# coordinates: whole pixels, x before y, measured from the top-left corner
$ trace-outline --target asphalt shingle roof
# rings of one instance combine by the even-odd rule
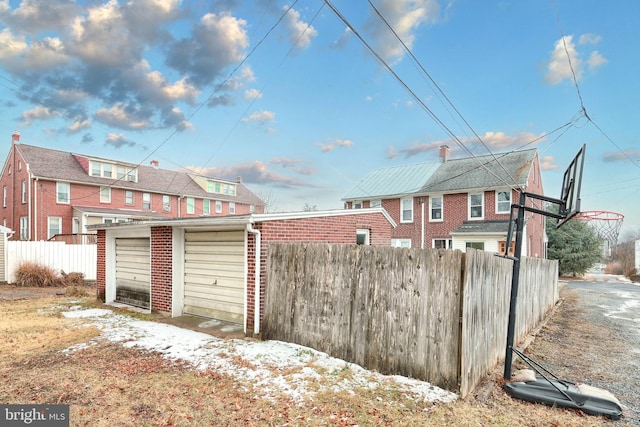
[[[513,186],[526,186],[528,177],[538,150],[534,149],[517,151],[491,156],[478,156],[460,159],[451,159],[441,165],[420,191],[426,193],[451,192],[462,190],[480,189]]]
[[[469,233],[470,234],[498,234],[507,233],[508,229],[509,221],[495,220],[490,220],[486,221],[465,221],[458,227],[451,232],[451,234]]]
[[[265,203],[241,182],[236,183],[236,196],[208,193],[193,180],[188,173],[142,165],[137,166],[133,164],[112,159],[101,159],[117,163],[122,163],[138,167],[138,182],[90,176],[81,164],[88,164],[88,159],[100,159],[99,157],[79,154],[22,144],[16,144],[16,148],[29,166],[31,173],[36,177],[43,179],[58,180],[87,183],[97,185],[108,185],[113,187],[126,188],[155,193],[170,194],[202,198],[207,198],[232,201],[261,206]],[[224,179],[223,181],[235,183],[235,181]],[[215,180],[220,178],[208,177]]]

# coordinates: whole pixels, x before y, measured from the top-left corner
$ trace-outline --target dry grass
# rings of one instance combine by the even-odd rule
[[[24,262],[16,269],[15,276],[15,285],[19,287],[77,287],[85,285],[84,274],[76,272],[66,273],[62,271],[58,273],[49,267],[32,262]]]
[[[355,393],[322,391],[300,404],[284,394],[268,399],[256,397],[257,391],[251,381],[234,379],[216,370],[199,372],[184,364],[164,359],[156,353],[147,353],[100,341],[96,344],[71,353],[61,353],[62,349],[72,345],[89,342],[98,332],[92,328],[76,328],[78,322],[60,317],[51,307],[64,303],[68,299],[49,299],[0,302],[0,339],[6,344],[0,348],[0,393],[2,403],[67,403],[71,410],[71,425],[112,426],[192,426],[196,425],[237,426],[400,426],[591,426],[606,425],[609,421],[568,410],[564,410],[513,400],[502,391],[497,370],[478,391],[478,395],[450,404],[419,402],[393,389],[358,389]],[[351,373],[347,371],[327,372],[327,379],[318,379],[319,384],[330,384]]]

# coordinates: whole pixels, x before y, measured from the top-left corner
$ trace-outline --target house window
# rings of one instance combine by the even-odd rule
[[[229,213],[231,214],[235,214],[235,202],[229,202]]]
[[[204,199],[203,202],[203,214],[208,215],[210,215],[210,200],[208,199]]]
[[[124,179],[126,175],[126,168],[123,166],[117,166],[117,179]]]
[[[484,242],[466,242],[465,245],[466,248],[471,248],[479,250],[484,250]]]
[[[137,182],[136,175],[136,169],[127,169],[127,181],[133,182]]]
[[[62,234],[62,218],[60,217],[48,217],[48,237],[49,239],[54,236],[58,234]]]
[[[483,202],[484,200],[483,193],[478,193],[474,194],[469,194],[469,219],[483,219],[484,215],[483,214]]]
[[[151,194],[149,193],[143,193],[142,196],[142,205],[143,209],[150,210],[151,208]]]
[[[401,201],[401,222],[406,223],[413,222],[413,198],[402,198]]]
[[[227,195],[228,193],[228,184],[223,184],[223,194]]]
[[[411,248],[411,239],[391,239],[391,247],[407,248]]]
[[[111,203],[111,188],[107,186],[101,186],[100,189],[100,202],[103,203]]]
[[[451,249],[452,247],[452,240],[450,239],[433,239],[432,243],[432,247],[436,249]]]
[[[101,164],[97,162],[91,162],[91,176],[96,176],[100,177],[101,175]]]
[[[57,203],[63,203],[68,204],[70,201],[70,184],[66,182],[57,182],[56,185],[56,199]]]
[[[429,201],[430,221],[443,221],[443,196],[429,196]]]
[[[511,207],[511,190],[505,191],[496,191],[496,213],[510,213]]]
[[[381,207],[382,205],[382,203],[380,199],[370,200],[370,207],[373,208]]]
[[[129,205],[133,205],[134,203],[134,192],[130,190],[125,190],[125,204]]]
[[[352,205],[353,207],[353,209],[362,209],[362,201],[354,201]]]
[[[186,200],[186,206],[187,214],[194,214],[195,212],[195,199],[192,197],[188,197]]]
[[[252,213],[256,212],[255,211],[255,205],[251,204],[249,208],[249,212]]]
[[[501,254],[505,254],[505,251],[507,243],[506,241],[499,241],[498,244],[498,253]],[[509,247],[508,255],[514,256],[515,252],[515,241],[511,241],[511,243]]]
[[[26,198],[27,188],[26,181],[22,181],[21,190],[21,200],[23,204],[26,203]]]
[[[102,176],[108,178],[112,178],[112,165],[108,163],[106,163],[102,165],[103,170],[102,171]]]
[[[235,196],[236,192],[236,186],[234,185],[230,185],[229,188],[229,195],[234,196]]]
[[[163,195],[162,198],[162,207],[163,211],[168,212],[169,212],[171,208],[170,197],[169,195]]]
[[[5,185],[3,188],[3,207],[6,208],[7,206],[7,188]]]
[[[356,244],[359,245],[369,245],[370,243],[370,230],[368,229],[357,229],[356,232]]]
[[[213,192],[217,193],[221,193],[221,184],[218,182],[216,182],[215,185],[215,191]]]
[[[20,240],[28,240],[29,237],[28,234],[29,229],[28,224],[28,217],[20,217]]]
[[[222,213],[222,201],[217,200],[216,202],[215,200],[215,212],[218,213]]]
[[[214,181],[207,181],[207,192],[212,193],[215,191]]]

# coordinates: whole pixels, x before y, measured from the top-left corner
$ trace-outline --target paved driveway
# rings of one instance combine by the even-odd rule
[[[591,274],[583,281],[569,281],[567,286],[578,292],[580,305],[590,323],[608,331],[607,339],[593,345],[598,349],[589,353],[593,357],[592,364],[601,364],[598,378],[592,378],[596,385],[612,392],[627,406],[625,421],[633,425],[640,425],[640,394],[638,390],[640,382],[640,284],[630,282],[622,277],[602,274]],[[609,350],[620,345],[626,349],[624,356],[618,356]]]

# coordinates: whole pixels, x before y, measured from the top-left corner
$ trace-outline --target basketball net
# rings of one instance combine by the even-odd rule
[[[574,218],[585,222],[594,229],[599,238],[603,240],[607,243],[607,247],[603,249],[605,250],[605,255],[611,256],[613,248],[617,245],[617,243],[621,228],[624,219],[624,215],[619,213],[607,211],[582,211],[576,216]]]

